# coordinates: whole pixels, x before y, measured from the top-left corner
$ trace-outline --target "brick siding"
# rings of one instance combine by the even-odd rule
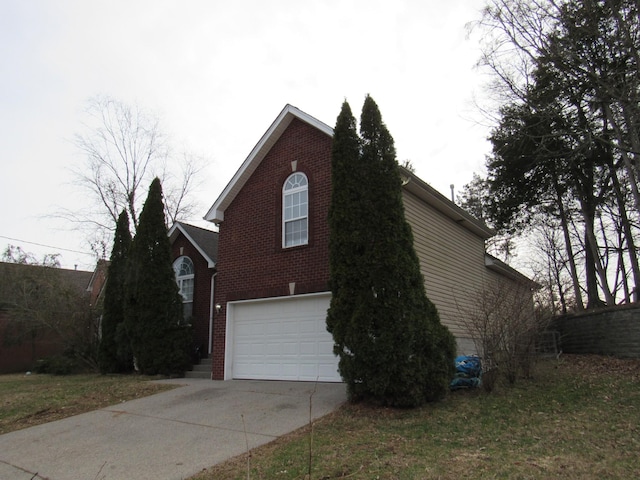
[[[189,257],[192,261],[194,265],[194,299],[192,315],[193,315],[192,322],[194,329],[194,347],[201,347],[202,351],[206,356],[208,349],[209,335],[210,300],[211,292],[211,277],[214,269],[210,269],[207,262],[198,251],[194,245],[180,232],[172,246],[172,261],[174,261],[183,255]],[[182,255],[180,252],[181,247],[183,251]]]
[[[331,137],[300,120],[294,119],[260,164],[230,205],[225,210],[225,220],[219,225],[218,264],[215,291],[215,303],[221,305],[222,309],[214,318],[214,341],[212,367],[214,379],[224,379],[225,334],[226,330],[226,303],[230,301],[289,295],[289,284],[295,282],[295,294],[328,291],[329,267],[328,241],[329,237],[327,217],[330,199],[331,179]],[[297,171],[304,173],[309,179],[309,245],[286,248],[282,248],[282,189],[285,181],[292,172],[291,163],[297,161]]]
[[[41,330],[35,338],[25,338],[21,336],[16,339],[16,333],[11,327],[11,323],[7,313],[0,310],[0,374],[21,372],[25,372],[33,369],[37,360],[63,354],[65,347],[61,338],[53,331]]]

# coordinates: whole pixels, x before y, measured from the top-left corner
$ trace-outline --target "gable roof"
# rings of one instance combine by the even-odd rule
[[[333,129],[329,126],[291,105],[287,104],[256,145],[204,217],[205,220],[218,223],[224,220],[224,212],[227,206],[231,203],[266,155],[292,121],[296,118],[305,122],[329,136],[333,137]]]
[[[183,234],[191,244],[195,246],[198,251],[207,262],[209,268],[214,268],[217,262],[218,238],[218,233],[210,230],[180,222],[176,222],[171,228],[168,233],[171,243],[175,241],[179,233]]]
[[[223,222],[225,209],[231,203],[275,143],[293,120],[297,118],[309,124],[329,136],[333,137],[333,129],[320,121],[291,105],[287,104],[259,141],[204,217],[204,219],[215,223]],[[491,237],[496,233],[483,222],[474,217],[408,170],[402,167],[403,176],[405,180],[403,187],[431,206],[467,229],[484,239]]]
[[[86,289],[90,296],[91,302],[94,303],[101,297],[105,286],[108,273],[108,269],[110,265],[110,260],[103,259],[99,259],[93,272]]]
[[[42,272],[52,272],[58,279],[74,289],[79,293],[83,293],[87,292],[94,272],[89,271],[66,269],[33,264],[23,264],[4,262],[0,262],[0,275],[6,276],[10,274],[19,274],[23,272],[30,274],[38,275]]]

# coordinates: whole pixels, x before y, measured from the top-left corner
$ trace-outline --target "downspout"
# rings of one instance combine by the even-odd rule
[[[208,354],[211,355],[212,353],[213,325],[214,305],[214,289],[215,283],[214,279],[218,272],[212,273],[211,282],[210,307],[209,322],[209,329],[208,350]]]

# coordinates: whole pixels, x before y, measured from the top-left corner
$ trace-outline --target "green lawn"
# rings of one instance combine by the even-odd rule
[[[124,401],[150,395],[174,387],[150,382],[150,378],[134,375],[113,376],[93,375],[77,375],[63,376],[14,374],[16,375],[0,375],[0,434],[36,425],[115,404]]]
[[[543,478],[602,479],[623,479],[640,478],[640,361],[587,357],[563,356],[560,361],[546,361],[538,366],[534,379],[521,380],[513,387],[501,386],[490,395],[480,391],[460,391],[451,393],[444,401],[415,410],[398,410],[349,405],[313,424],[311,479],[495,479],[539,479]],[[308,479],[310,433],[307,427],[258,449],[202,473],[191,480],[234,479]]]

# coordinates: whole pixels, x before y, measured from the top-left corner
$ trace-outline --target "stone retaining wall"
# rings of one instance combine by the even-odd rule
[[[579,314],[575,314],[557,318],[552,325],[552,329],[559,332],[561,350],[565,353],[610,355],[615,357],[640,358],[640,304],[632,304],[603,309]]]

